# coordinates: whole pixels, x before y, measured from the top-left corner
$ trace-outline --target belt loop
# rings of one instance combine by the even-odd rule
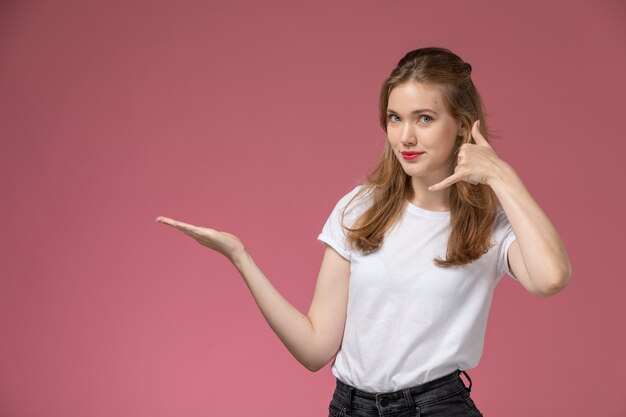
[[[356,388],[350,386],[347,391],[346,396],[346,400],[347,406],[344,410],[345,414],[351,415],[352,407],[352,402]]]
[[[402,391],[408,407],[411,409],[416,410],[417,416],[421,415],[420,414],[420,411],[418,407],[416,407],[410,388],[406,388],[402,390]]]
[[[469,391],[471,392],[472,385],[472,381],[468,374],[465,370],[462,370],[461,373],[463,373],[469,382],[468,392]]]

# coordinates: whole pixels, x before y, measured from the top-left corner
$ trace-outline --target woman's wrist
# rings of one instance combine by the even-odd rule
[[[519,180],[518,176],[514,169],[507,163],[503,160],[500,160],[495,166],[492,174],[487,182],[487,183],[497,194],[498,190],[504,188],[513,184]]]
[[[240,272],[247,262],[251,261],[251,258],[248,252],[247,252],[245,248],[232,254],[229,258],[230,261]]]

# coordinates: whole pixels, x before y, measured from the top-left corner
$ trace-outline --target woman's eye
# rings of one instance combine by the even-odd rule
[[[423,123],[427,123],[433,119],[430,116],[426,115],[421,115],[419,118],[419,120],[425,122]]]
[[[394,122],[399,121],[399,117],[397,115],[393,114],[389,114],[388,116],[388,120]]]

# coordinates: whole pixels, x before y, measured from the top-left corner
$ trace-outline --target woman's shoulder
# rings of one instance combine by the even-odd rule
[[[506,214],[504,210],[501,205],[498,204],[496,207],[495,220],[495,225],[498,226],[508,223],[508,219]]]
[[[343,203],[343,205],[347,204],[348,203],[363,189],[363,185],[357,185],[351,190],[345,194],[340,198],[339,203]]]
[[[350,191],[341,197],[337,204],[337,208],[344,209],[353,209],[357,207],[363,207],[368,205],[371,201],[370,195],[370,191],[363,185],[361,184],[356,186]]]
[[[343,224],[348,227],[369,208],[371,204],[370,191],[363,185],[358,185],[350,191],[342,196],[337,203],[334,209],[334,212],[336,216],[344,220]]]

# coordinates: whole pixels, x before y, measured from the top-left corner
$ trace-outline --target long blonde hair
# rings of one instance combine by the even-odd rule
[[[475,143],[471,137],[471,128],[474,120],[480,120],[481,133],[487,138],[487,131],[482,102],[471,78],[471,66],[449,50],[442,48],[431,47],[414,50],[406,54],[382,85],[379,102],[380,123],[383,130],[387,132],[387,108],[389,95],[396,86],[411,81],[415,81],[439,86],[447,110],[456,119],[460,121],[465,133],[457,138],[451,159],[451,173],[456,166],[458,151],[463,143]],[[351,229],[346,227],[349,243],[364,252],[376,251],[382,244],[386,233],[396,222],[413,195],[410,177],[404,171],[387,141],[383,153],[377,165],[348,205],[367,194],[373,203],[357,220]],[[462,180],[450,186],[449,200],[451,229],[445,261],[436,257],[433,262],[440,266],[462,265],[474,261],[488,251],[497,209],[497,198],[489,185],[472,185]]]

